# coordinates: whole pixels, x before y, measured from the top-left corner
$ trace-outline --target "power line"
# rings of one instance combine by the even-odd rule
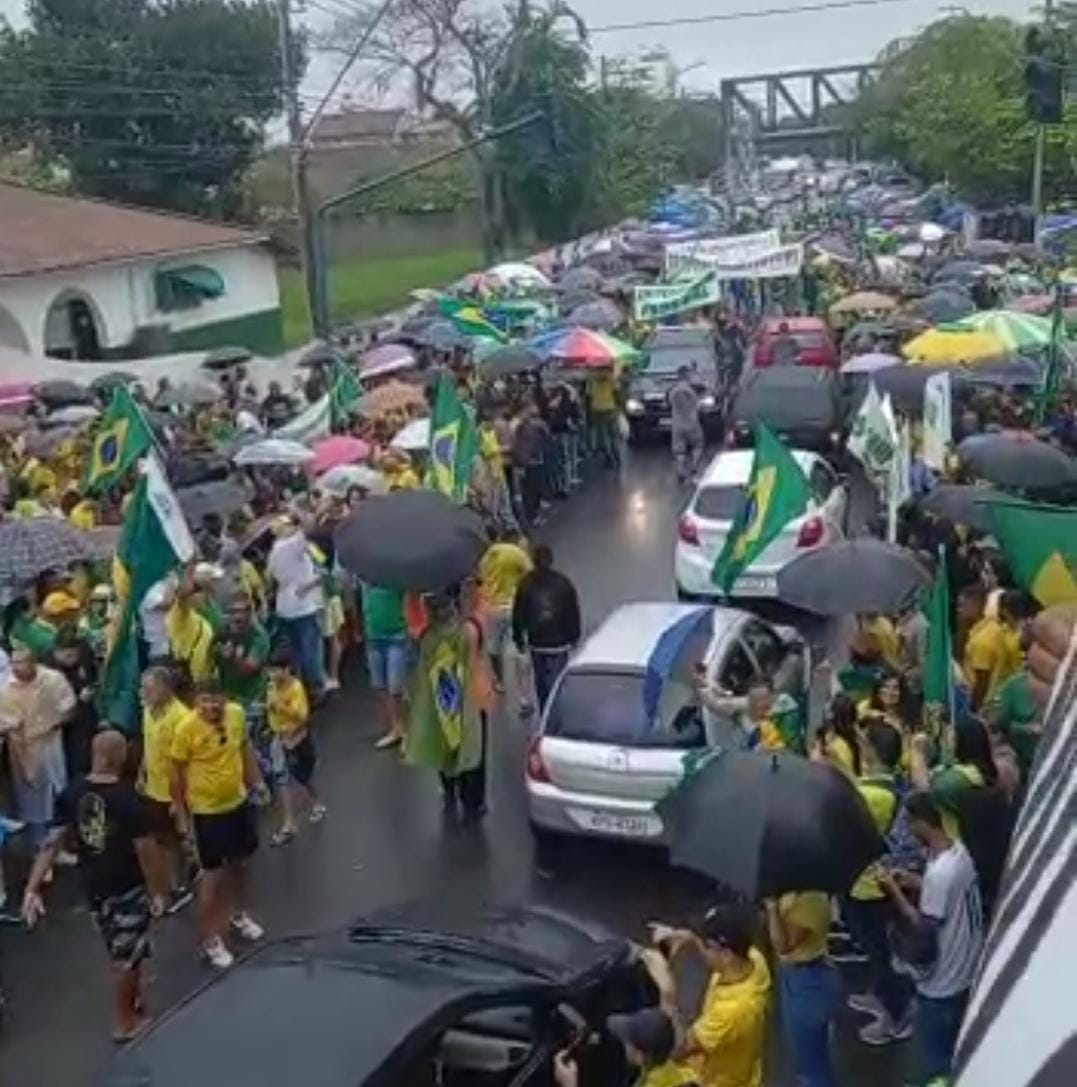
[[[762,19],[779,16],[894,5],[918,2],[923,0],[821,0],[821,2],[804,5],[732,12],[690,17],[681,17],[657,20],[647,20],[629,23],[607,24],[588,28],[588,34],[596,34],[638,30],[657,29],[688,25],[694,25]]]

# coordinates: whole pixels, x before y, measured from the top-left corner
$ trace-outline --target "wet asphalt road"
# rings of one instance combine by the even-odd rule
[[[687,873],[671,870],[652,852],[591,842],[574,843],[537,866],[523,806],[522,768],[526,732],[519,720],[504,714],[492,730],[490,815],[478,831],[444,824],[436,780],[372,749],[378,729],[358,659],[352,659],[345,689],[319,716],[320,785],[331,815],[319,828],[305,828],[297,841],[283,851],[264,847],[255,861],[254,912],[274,935],[340,925],[366,910],[420,897],[535,901],[602,922],[627,935],[642,939],[648,918],[683,919],[707,900],[707,885]],[[0,1087],[88,1087],[97,1083],[111,1053],[104,957],[79,893],[76,873],[63,871],[48,899],[49,916],[33,934],[14,927],[0,928],[0,977],[10,1003],[0,1038]],[[631,453],[621,474],[594,471],[578,494],[552,509],[549,524],[537,534],[554,547],[557,563],[578,585],[588,627],[596,625],[615,605],[628,600],[669,599],[672,593],[672,549],[676,519],[685,496],[676,485],[667,449],[653,448]],[[163,1010],[211,977],[195,956],[194,914],[190,909],[159,926],[151,969],[151,1009]],[[870,1054],[848,1040],[849,1023],[838,1032],[843,1082],[886,1087],[901,1082],[902,1049]],[[9,891],[21,888],[22,864],[14,857],[9,865]],[[835,642],[835,628],[814,626],[811,636]],[[786,1080],[777,1057],[768,1081],[785,1087]]]

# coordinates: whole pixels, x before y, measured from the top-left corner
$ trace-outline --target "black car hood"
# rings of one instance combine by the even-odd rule
[[[110,1087],[383,1087],[398,1084],[405,1065],[432,1045],[446,1027],[471,1011],[496,1005],[553,999],[617,966],[626,956],[625,942],[592,937],[563,919],[518,908],[481,910],[469,920],[442,920],[427,926],[421,918],[435,916],[437,907],[406,907],[376,915],[347,930],[268,943],[168,1013],[120,1055],[107,1082]]]

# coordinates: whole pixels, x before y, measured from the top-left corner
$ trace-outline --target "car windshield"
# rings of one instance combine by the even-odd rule
[[[704,486],[697,495],[694,510],[699,517],[710,520],[725,521],[732,521],[743,503],[745,492],[744,486],[739,485]]]
[[[682,365],[695,372],[696,376],[702,376],[714,368],[713,352],[708,348],[691,345],[690,346],[662,347],[652,350],[649,354],[645,372],[649,374],[675,375]]]
[[[813,330],[797,331],[792,333],[792,337],[800,349],[814,350],[826,347],[826,337],[821,331]]]
[[[664,685],[657,721],[648,722],[644,704],[644,675],[640,673],[625,674],[584,671],[569,671],[561,684],[546,721],[545,734],[551,737],[639,747],[692,747],[697,741],[697,731],[701,726],[690,688],[675,680]]]

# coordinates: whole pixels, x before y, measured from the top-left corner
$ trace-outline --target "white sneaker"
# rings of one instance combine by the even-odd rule
[[[327,814],[327,809],[324,804],[319,803],[312,806],[308,816],[310,824],[317,824],[323,821]]]
[[[878,1017],[885,1014],[885,1009],[877,997],[873,993],[865,992],[852,994],[846,999],[847,1007],[853,1011]]]
[[[341,687],[340,681],[336,679],[327,678],[324,685],[323,690],[326,692],[332,692],[339,691]]]
[[[265,929],[260,925],[247,913],[243,912],[233,916],[231,920],[231,928],[244,939],[254,943],[265,936]]]
[[[201,950],[204,957],[210,965],[217,969],[226,970],[234,964],[234,957],[219,937],[214,937],[204,943]]]

